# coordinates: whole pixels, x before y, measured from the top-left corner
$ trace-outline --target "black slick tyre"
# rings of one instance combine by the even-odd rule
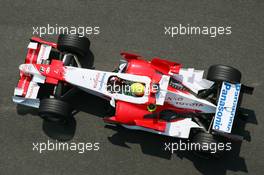
[[[205,158],[221,158],[224,152],[223,150],[219,150],[218,147],[219,142],[220,144],[220,140],[213,135],[209,133],[203,132],[198,132],[192,137],[191,142],[196,145],[195,148],[194,153],[199,156]],[[223,144],[222,142],[221,144]]]
[[[70,118],[71,117],[72,109],[69,104],[61,100],[55,99],[45,98],[47,99],[43,99],[40,101],[39,112],[39,116],[43,118],[44,120],[53,122],[57,122],[64,121]]]
[[[89,39],[86,37],[81,37],[77,35],[69,34],[60,34],[58,38],[57,45],[57,47],[59,51],[73,53],[83,57],[86,56],[89,51],[90,43]]]
[[[241,72],[238,70],[230,66],[222,65],[214,65],[209,68],[207,76],[207,79],[212,81],[219,82],[225,81],[233,83],[240,83],[241,77]]]

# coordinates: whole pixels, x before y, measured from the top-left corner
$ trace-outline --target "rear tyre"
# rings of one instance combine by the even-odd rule
[[[45,98],[47,99],[43,99],[40,101],[39,112],[39,116],[43,118],[44,120],[52,122],[59,122],[67,120],[71,117],[72,109],[69,104],[61,100],[55,99]]]
[[[196,146],[194,152],[198,155],[204,158],[219,158],[223,155],[224,151],[223,150],[219,150],[218,145],[220,142],[219,138],[215,138],[217,137],[209,133],[203,132],[198,132],[192,137],[191,142],[196,145],[200,145],[198,146]],[[224,144],[223,142],[222,144]]]
[[[225,81],[233,83],[240,83],[241,77],[241,72],[238,70],[232,67],[224,65],[214,65],[209,68],[207,76],[207,79],[212,81],[219,82]]]

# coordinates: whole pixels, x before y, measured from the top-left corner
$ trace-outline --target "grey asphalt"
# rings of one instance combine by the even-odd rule
[[[8,1],[0,0],[0,33],[1,37],[0,48],[0,149],[0,174],[6,175],[21,174],[38,174],[42,175],[55,174],[179,174],[263,174],[263,144],[264,140],[263,119],[264,108],[263,107],[264,71],[263,54],[264,36],[263,32],[264,24],[264,1],[166,1],[88,1],[83,0],[73,1],[55,1],[51,0],[39,1]],[[168,138],[142,132],[137,132],[115,127],[105,127],[102,117],[101,107],[105,103],[93,101],[83,106],[84,110],[75,115],[76,122],[67,128],[58,128],[45,123],[37,116],[35,111],[19,107],[12,103],[11,98],[18,79],[18,65],[23,63],[26,52],[26,47],[33,31],[32,26],[48,26],[46,24],[66,26],[100,26],[100,34],[89,36],[91,41],[91,49],[94,55],[96,69],[111,71],[118,62],[120,51],[128,51],[142,55],[148,59],[152,57],[159,57],[182,63],[185,67],[193,67],[206,70],[211,64],[230,64],[241,70],[243,74],[243,83],[256,87],[253,95],[245,95],[242,104],[249,116],[240,123],[243,127],[241,133],[245,138],[242,144],[237,144],[233,151],[221,160],[204,160],[194,156],[190,152],[179,151],[171,155],[163,147]],[[52,141],[60,137],[60,133],[71,142],[100,142],[100,151],[89,151],[83,154],[79,154],[73,151],[53,151],[40,154],[32,149],[32,143]],[[180,24],[207,26],[232,26],[232,34],[213,38],[206,36],[177,36],[172,38],[164,34],[164,26],[176,26]],[[45,35],[44,38],[56,42],[57,35]]]

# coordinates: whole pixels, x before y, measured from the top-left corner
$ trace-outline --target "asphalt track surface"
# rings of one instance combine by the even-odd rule
[[[55,1],[51,0],[41,1],[6,1],[0,0],[0,31],[1,35],[0,50],[1,55],[0,60],[0,88],[0,174],[6,175],[10,174],[38,174],[42,175],[53,174],[164,174],[263,174],[263,141],[263,112],[264,66],[263,59],[264,51],[263,47],[264,41],[263,29],[264,1],[187,1],[136,1],[132,2],[124,1],[87,1],[83,0],[75,1]],[[78,102],[83,104],[83,110],[75,115],[75,121],[68,127],[53,126],[42,121],[37,115],[36,111],[16,106],[11,100],[13,89],[18,79],[18,65],[23,63],[26,52],[26,47],[33,31],[32,26],[48,26],[46,24],[66,26],[100,26],[100,34],[91,36],[91,49],[94,55],[96,69],[111,71],[118,62],[120,51],[128,51],[142,55],[146,58],[159,57],[182,63],[186,67],[193,67],[206,70],[210,65],[219,63],[232,65],[241,70],[243,74],[243,83],[256,87],[253,96],[245,94],[242,105],[250,116],[241,122],[242,128],[241,134],[246,138],[242,144],[236,144],[233,151],[221,160],[204,160],[184,151],[178,151],[171,155],[168,151],[164,151],[164,142],[168,141],[168,138],[142,132],[113,127],[106,127],[101,118],[104,114],[104,102],[82,94],[84,101],[77,99]],[[232,26],[232,35],[211,38],[207,36],[177,36],[172,38],[164,34],[164,26],[175,25],[179,24],[186,24],[206,26]],[[100,151],[86,151],[83,155],[72,151],[53,151],[40,154],[32,149],[32,142],[40,142],[55,141],[55,139],[71,142],[100,142]],[[44,38],[56,42],[57,35],[45,35]]]

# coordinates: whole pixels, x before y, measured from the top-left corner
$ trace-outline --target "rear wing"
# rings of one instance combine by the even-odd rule
[[[237,105],[239,100],[239,96],[241,88],[241,84],[232,84],[227,82],[223,82],[218,101],[215,115],[214,120],[213,126],[213,130],[214,130],[227,133],[231,133],[232,127],[236,112]]]

